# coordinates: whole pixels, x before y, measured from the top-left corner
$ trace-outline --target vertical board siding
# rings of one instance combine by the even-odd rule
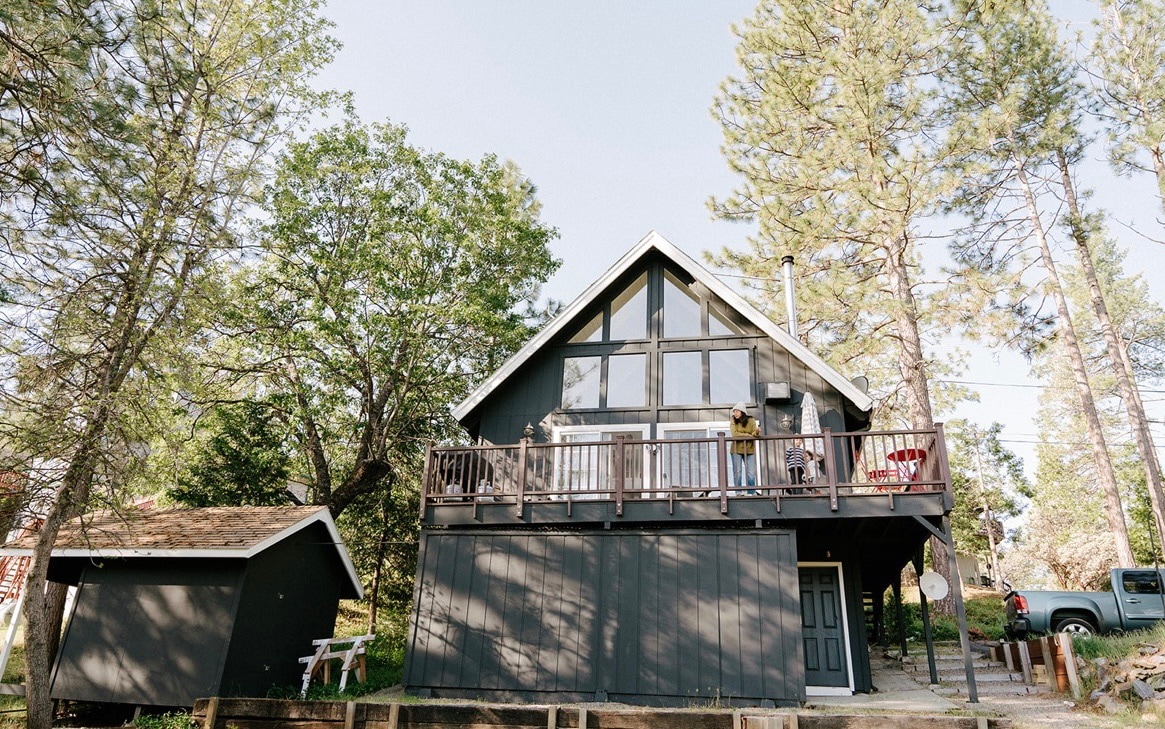
[[[804,679],[798,606],[795,538],[790,530],[760,530],[701,532],[692,530],[495,533],[425,532],[418,573],[419,587],[405,680],[408,687],[479,693],[590,695],[603,690],[613,699],[722,697],[726,699],[793,701],[803,698]]]

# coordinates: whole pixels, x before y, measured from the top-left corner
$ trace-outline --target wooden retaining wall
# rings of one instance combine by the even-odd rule
[[[1019,642],[1003,642],[991,648],[991,659],[1005,663],[1009,670],[1021,672],[1028,685],[1045,684],[1059,692],[1070,692],[1076,698],[1080,698],[1082,691],[1077,673],[1076,660],[1071,637],[1069,633],[1059,633],[1052,636],[1042,636]]]
[[[371,703],[211,698],[196,701],[193,718],[201,729],[377,729],[544,729],[734,729],[1011,729],[1012,723],[1007,719],[979,717],[873,714],[863,715],[801,714],[790,712],[763,713],[759,710],[687,709],[644,710],[543,706],[481,705],[421,703]]]

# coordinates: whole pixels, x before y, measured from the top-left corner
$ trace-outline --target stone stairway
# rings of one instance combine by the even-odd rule
[[[978,695],[1024,695],[1051,691],[1047,685],[1025,685],[1021,672],[1008,670],[1004,663],[989,660],[986,656],[976,653],[972,664],[976,681]],[[956,647],[946,646],[936,646],[936,666],[940,684],[932,690],[937,694],[950,697],[966,697],[968,693],[963,657]],[[904,671],[921,685],[930,686],[929,666],[924,646],[916,646],[915,650],[900,660]]]

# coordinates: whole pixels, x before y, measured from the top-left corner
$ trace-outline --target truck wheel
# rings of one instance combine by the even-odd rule
[[[1089,619],[1077,616],[1069,616],[1058,621],[1055,627],[1055,632],[1064,632],[1072,634],[1089,635],[1096,633],[1096,626]]]

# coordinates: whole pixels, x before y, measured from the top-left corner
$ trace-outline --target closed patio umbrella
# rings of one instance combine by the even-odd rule
[[[801,422],[800,433],[804,436],[814,435],[822,433],[819,415],[817,409],[814,396],[809,392],[805,392],[801,404]],[[806,476],[811,479],[815,479],[818,474],[817,461],[824,457],[824,440],[820,438],[811,438],[805,437],[804,446],[809,455],[809,461],[806,465]]]

